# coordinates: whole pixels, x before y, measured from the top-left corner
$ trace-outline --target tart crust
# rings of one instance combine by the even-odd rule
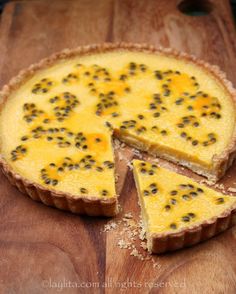
[[[190,55],[167,48],[158,48],[145,44],[115,43],[117,44],[105,43],[98,45],[83,46],[73,49],[66,49],[40,61],[23,70],[6,85],[5,85],[0,93],[0,111],[4,106],[5,102],[12,92],[18,88],[26,81],[32,77],[36,72],[49,67],[61,60],[66,60],[78,56],[114,51],[120,49],[150,53],[157,53],[192,62],[196,64],[206,71],[211,73],[215,78],[219,80],[229,93],[234,104],[236,103],[236,92],[231,83],[226,78],[225,74],[219,70],[218,66],[213,66]],[[41,201],[47,205],[54,206],[60,209],[67,210],[76,213],[94,216],[112,216],[118,213],[118,198],[115,196],[107,199],[89,196],[82,197],[45,188],[39,184],[31,181],[23,177],[14,171],[12,167],[8,164],[2,155],[0,155],[0,166],[4,173],[12,184],[16,186],[22,192],[27,194],[33,199],[37,201]],[[200,230],[195,228],[181,233],[180,235],[162,236],[155,235],[151,236],[153,252],[163,252],[167,249],[170,250],[193,244],[195,239],[199,238],[200,242],[205,235],[212,235],[218,232],[220,227],[227,222],[227,225],[232,222],[234,213],[222,217],[209,224],[202,225]],[[236,156],[236,128],[234,128],[233,136],[227,148],[219,155],[213,156],[213,167],[212,171],[205,171],[198,167],[186,162],[178,162],[188,167],[197,173],[215,181],[222,177],[230,166]],[[160,241],[163,245],[164,251],[159,248]],[[165,158],[174,161],[174,159],[167,156]],[[153,154],[151,150],[146,150]],[[139,147],[139,145],[133,144]]]
[[[158,253],[156,254],[164,253],[168,251],[173,251],[187,247],[189,247],[204,241],[211,238],[220,233],[226,230],[236,224],[236,205],[233,205],[232,207],[226,210],[221,214],[206,221],[192,226],[179,231],[179,232],[172,234],[168,233],[156,234],[151,234],[148,239],[148,250],[153,253]]]

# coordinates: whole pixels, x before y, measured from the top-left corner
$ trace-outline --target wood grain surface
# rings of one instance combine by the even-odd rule
[[[125,213],[132,212],[135,222],[139,221],[139,211],[132,173],[127,166],[127,160],[135,156],[130,148],[117,151],[117,169],[119,176],[118,188],[122,212],[114,220],[118,227],[108,232],[101,232],[110,219],[82,217],[57,210],[35,202],[23,195],[10,185],[4,176],[0,173],[0,209],[1,213],[0,232],[0,293],[97,293],[229,293],[236,294],[236,227],[206,242],[192,248],[165,255],[150,257],[142,250],[137,235],[134,244],[142,258],[130,255],[133,249],[121,249],[118,245],[122,231],[135,231],[132,226],[126,229],[123,219]],[[181,13],[177,7],[180,1],[174,0],[49,0],[32,0],[30,1],[14,1],[7,4],[1,17],[0,30],[0,85],[4,84],[21,69],[62,48],[94,43],[125,41],[139,43],[143,42],[159,46],[170,47],[190,53],[219,66],[226,72],[229,79],[236,85],[235,67],[236,63],[235,32],[228,0],[210,0],[210,14],[203,16],[191,16]],[[236,162],[221,182],[225,185],[225,189],[236,188]],[[204,7],[206,1],[196,1]],[[125,160],[120,160],[121,153]]]

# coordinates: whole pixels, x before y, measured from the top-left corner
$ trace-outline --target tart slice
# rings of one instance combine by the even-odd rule
[[[217,234],[225,230],[236,223],[236,197],[225,195],[215,191],[205,186],[201,185],[187,177],[150,163],[138,160],[133,160],[134,171],[134,175],[139,197],[141,208],[143,225],[146,233],[147,242],[149,251],[156,253],[161,253],[174,250],[193,245],[212,237]]]

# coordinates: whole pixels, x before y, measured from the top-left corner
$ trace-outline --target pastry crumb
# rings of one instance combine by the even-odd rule
[[[161,265],[157,262],[153,262],[153,268],[157,268],[160,269]]]
[[[115,222],[111,222],[109,223],[104,225],[104,227],[103,232],[107,232],[111,230],[113,230],[117,228],[117,224]]]
[[[121,218],[115,221],[111,221],[106,224],[102,232],[104,232],[108,234],[114,232],[116,239],[115,243],[118,248],[122,250],[128,250],[130,256],[133,256],[142,262],[147,261],[151,262],[151,266],[155,269],[160,269],[161,264],[157,262],[157,257],[152,255],[147,249],[147,244],[145,240],[145,233],[141,219],[141,215],[140,214],[138,220],[136,220],[131,212],[125,212],[121,217]]]
[[[117,174],[115,174],[115,183],[117,183],[119,179],[119,175]]]
[[[136,149],[132,148],[132,151],[134,155],[137,155],[135,156],[139,158],[142,159],[142,155],[140,151]]]
[[[124,249],[128,249],[131,245],[131,243],[129,242],[124,241],[126,240],[120,239],[117,244],[118,244],[119,248]]]
[[[216,183],[215,182],[210,180],[204,179],[200,181],[200,184],[206,184],[210,186],[212,186]]]
[[[133,218],[133,216],[131,212],[127,213],[125,213],[124,216],[124,218],[131,219]]]
[[[227,191],[234,193],[236,192],[236,188],[231,187],[227,189],[229,190]]]
[[[144,242],[142,241],[140,245],[140,247],[141,247],[145,250],[147,250],[147,246],[146,242]]]
[[[125,145],[124,143],[119,141],[118,139],[114,139],[113,142],[114,149],[118,150],[119,149],[124,149]]]
[[[131,252],[130,255],[133,256],[134,256],[141,260],[144,260],[144,256],[143,258],[142,253],[141,255],[135,247]]]

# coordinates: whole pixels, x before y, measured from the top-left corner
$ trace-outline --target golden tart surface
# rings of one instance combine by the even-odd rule
[[[149,250],[155,253],[159,253],[171,250],[179,249],[186,246],[192,245],[211,237],[217,233],[226,229],[236,221],[235,217],[236,209],[236,197],[222,194],[205,186],[201,185],[187,177],[150,163],[138,160],[133,161],[135,179],[139,197],[142,213],[143,224],[147,237]],[[171,242],[170,239],[174,240],[175,237],[175,242]],[[149,174],[152,170],[152,175]]]
[[[235,111],[233,99],[233,91],[219,74],[211,68],[188,57],[133,45],[106,45],[64,52],[46,60],[24,72],[1,92],[4,102],[1,113],[0,127],[2,160],[5,171],[13,178],[15,173],[23,182],[39,185],[42,190],[57,192],[66,198],[67,193],[73,199],[90,199],[98,202],[100,206],[107,202],[113,207],[107,215],[115,214],[117,206],[114,176],[114,164],[111,137],[114,134],[131,145],[187,166],[197,172],[215,179],[222,176],[234,155],[234,141]],[[99,208],[95,214],[104,214]]]

